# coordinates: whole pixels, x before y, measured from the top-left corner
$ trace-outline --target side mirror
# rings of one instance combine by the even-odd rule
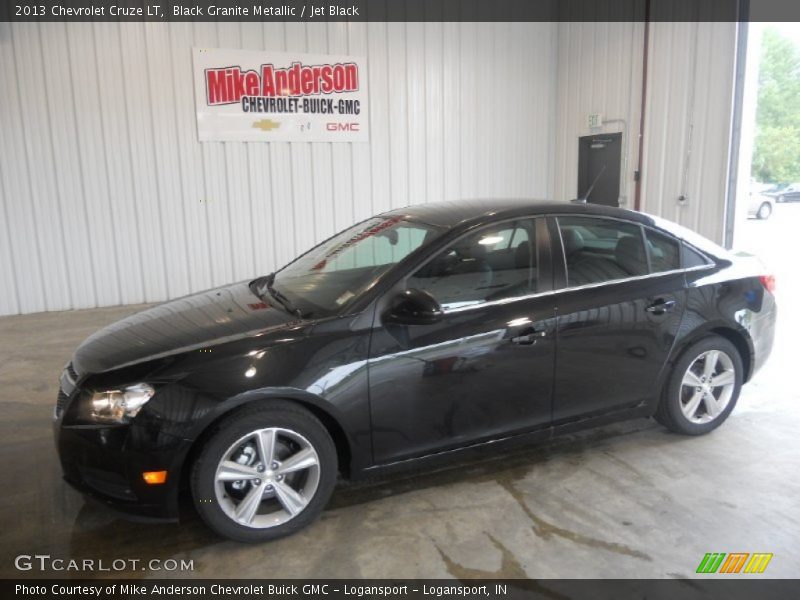
[[[382,319],[386,323],[402,325],[419,325],[432,324],[440,321],[443,315],[442,308],[433,296],[422,290],[412,288],[404,291],[393,298],[391,306]]]
[[[388,229],[383,231],[378,234],[379,236],[386,237],[391,245],[393,246],[397,245],[398,241],[399,241],[399,237],[397,229]]]

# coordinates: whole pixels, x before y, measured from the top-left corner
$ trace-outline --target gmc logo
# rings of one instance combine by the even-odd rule
[[[332,122],[328,122],[326,125],[326,129],[329,131],[357,132],[360,131],[360,124],[357,122],[346,123]]]

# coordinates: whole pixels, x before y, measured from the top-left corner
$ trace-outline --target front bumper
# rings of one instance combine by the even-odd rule
[[[54,425],[56,442],[65,481],[84,495],[122,514],[150,520],[178,521],[178,499],[180,488],[180,466],[191,442],[161,433],[150,435],[134,424],[125,426],[65,425],[60,418]],[[167,481],[163,484],[149,486],[142,477],[144,471],[168,471]]]

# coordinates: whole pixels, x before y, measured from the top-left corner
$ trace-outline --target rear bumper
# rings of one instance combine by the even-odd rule
[[[777,307],[774,298],[771,294],[765,292],[762,306],[762,310],[758,312],[750,325],[749,330],[753,344],[752,365],[748,380],[757,372],[762,368],[769,358],[773,348],[776,328],[777,314]]]

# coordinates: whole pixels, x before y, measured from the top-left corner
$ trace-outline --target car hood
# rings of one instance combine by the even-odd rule
[[[73,358],[73,367],[79,374],[98,373],[211,345],[268,333],[273,330],[284,328],[289,323],[297,324],[298,318],[289,314],[280,307],[274,307],[255,296],[250,289],[248,280],[238,283],[210,290],[164,303],[129,316],[102,329],[89,337],[78,347]]]

